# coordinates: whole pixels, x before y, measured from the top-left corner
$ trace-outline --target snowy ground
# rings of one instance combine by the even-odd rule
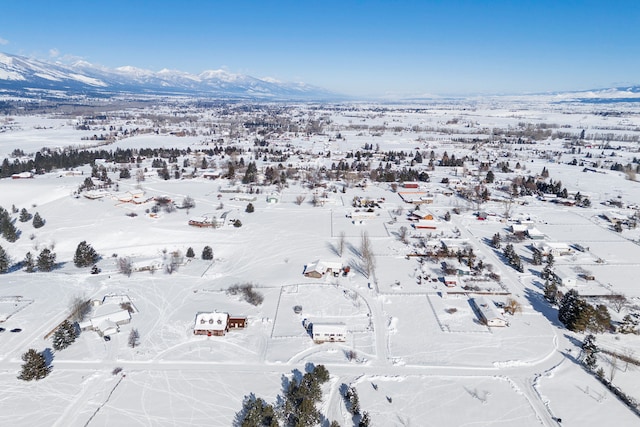
[[[54,247],[60,266],[50,274],[13,271],[0,277],[0,326],[6,329],[0,336],[0,424],[73,426],[96,425],[231,425],[244,396],[252,392],[272,403],[281,389],[283,376],[310,363],[324,363],[333,377],[324,398],[323,415],[346,426],[353,423],[338,393],[342,383],[354,385],[375,426],[514,426],[558,425],[554,417],[562,418],[562,425],[634,425],[638,419],[576,362],[582,336],[570,334],[558,324],[556,311],[540,298],[540,280],[533,266],[522,274],[503,264],[499,254],[485,243],[496,231],[505,234],[509,224],[498,220],[477,221],[464,200],[439,195],[428,209],[439,217],[455,206],[463,209],[449,224],[441,222],[433,238],[457,228],[479,257],[500,274],[502,284],[523,306],[523,313],[509,318],[509,328],[489,328],[480,324],[468,295],[449,295],[442,281],[417,283],[417,271],[430,270],[433,277],[443,276],[437,265],[421,266],[416,258],[405,257],[412,250],[395,237],[400,225],[409,224],[401,217],[394,223],[394,209],[407,206],[384,183],[330,194],[331,202],[317,208],[311,205],[312,192],[295,182],[283,190],[278,204],[267,204],[264,194],[252,195],[255,213],[244,212],[248,201],[237,199],[238,194],[220,192],[227,182],[201,179],[163,181],[151,174],[139,187],[133,179],[119,181],[119,193],[142,189],[145,198],[166,195],[179,202],[188,195],[195,199],[196,208],[151,216],[147,211],[153,203],[122,203],[114,194],[95,201],[71,195],[91,171],[85,166],[78,177],[57,172],[25,180],[0,180],[0,207],[24,207],[48,221],[42,229],[34,229],[30,222],[17,224],[23,233],[16,243],[0,242],[16,262],[44,247]],[[589,246],[589,252],[556,258],[556,265],[589,269],[597,278],[589,289],[595,296],[619,291],[639,299],[640,291],[631,279],[638,273],[638,231],[613,232],[598,217],[599,209],[560,208],[543,201],[525,206],[516,206],[513,215],[529,215],[550,239]],[[68,315],[70,301],[77,296],[100,300],[107,295],[127,295],[138,310],[110,343],[87,331],[71,347],[53,355],[53,373],[43,381],[26,383],[15,379],[27,348],[50,349],[52,340],[44,337]],[[44,147],[81,143],[86,131],[76,131],[63,119],[19,117],[20,130],[0,134],[0,159],[19,147],[28,152]],[[537,159],[528,168],[541,171],[543,165],[575,191],[592,192],[604,199],[617,192],[640,204],[639,184],[608,174],[610,181]],[[395,118],[403,128],[446,120],[450,114],[486,124],[504,124],[528,118],[512,118],[508,109],[497,112],[436,111],[431,116],[400,112]],[[193,336],[194,319],[197,312],[215,310],[248,317],[248,328],[230,331],[225,337]],[[192,246],[197,256],[173,273],[134,272],[129,278],[118,272],[116,258],[127,256],[140,265],[164,262],[173,250],[184,252]],[[348,331],[347,343],[314,344],[303,326],[303,320],[346,323]],[[196,147],[201,139],[144,134],[107,147]],[[353,196],[386,197],[378,217],[356,226],[347,216]],[[338,260],[353,267],[348,277],[305,278],[304,266],[317,260]],[[89,242],[102,256],[98,276],[73,266],[73,253],[81,240]],[[189,227],[188,218],[222,211],[242,222],[243,226],[212,229]],[[377,262],[375,282],[358,269],[361,232],[369,233]],[[338,142],[294,140],[293,145],[329,146],[334,151],[358,148],[368,139],[353,132]],[[401,131],[377,139],[383,149],[409,149],[418,144],[413,133]],[[265,298],[258,307],[225,292],[229,285],[251,283]],[[636,368],[620,368],[614,381],[636,398],[640,398]],[[637,336],[604,335],[597,339],[613,349],[629,348],[640,354]],[[564,119],[560,112],[518,112],[535,121]],[[133,349],[126,345],[131,327],[140,331],[140,345]],[[344,231],[347,245],[341,258],[337,252],[338,235]],[[213,247],[213,262],[199,259],[204,245]],[[501,203],[487,203],[487,211],[502,212]],[[517,249],[528,260],[532,252],[522,243]],[[336,114],[337,125],[351,119]],[[347,351],[355,351],[357,359],[348,361]],[[307,197],[301,205],[294,203],[299,194]],[[593,116],[594,126],[605,119]],[[576,114],[565,120],[580,122]]]

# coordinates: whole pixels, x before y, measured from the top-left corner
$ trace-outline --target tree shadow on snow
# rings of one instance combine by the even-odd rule
[[[524,292],[525,296],[531,305],[534,309],[542,314],[551,322],[553,326],[564,329],[564,325],[558,320],[558,313],[557,309],[544,299],[543,295],[528,288],[526,288]]]
[[[529,268],[528,270],[530,274],[541,279],[542,277],[541,272],[532,268]],[[534,279],[533,284],[536,286],[540,289],[542,290],[544,286],[543,283],[540,282]]]
[[[333,254],[339,257],[341,256],[340,254],[337,246],[327,242],[326,246]]]
[[[54,353],[52,349],[47,347],[42,352],[43,357],[45,358],[45,362],[47,366],[51,366],[52,363],[54,359]]]
[[[367,275],[361,261],[358,259],[351,258],[348,265],[357,273],[362,275],[367,278]]]
[[[360,250],[352,244],[351,243],[347,243],[347,247],[352,254],[359,258],[363,257],[362,256],[362,254]]]

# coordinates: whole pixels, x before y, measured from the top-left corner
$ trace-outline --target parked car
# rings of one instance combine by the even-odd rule
[[[12,328],[10,332],[17,333],[22,331],[22,329],[20,328],[14,328],[13,330]]]

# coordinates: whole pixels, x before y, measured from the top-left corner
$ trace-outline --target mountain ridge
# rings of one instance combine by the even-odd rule
[[[271,78],[262,79],[246,75],[230,73],[224,70],[206,70],[197,75],[178,70],[164,69],[156,72],[131,66],[124,66],[113,69],[94,65],[85,61],[78,61],[72,64],[53,63],[0,52],[0,90],[15,95],[23,94],[34,89],[62,92],[68,95],[87,94],[105,95],[126,92],[134,94],[183,95],[269,100],[315,100],[344,99],[344,96],[322,88],[302,83],[284,83]]]

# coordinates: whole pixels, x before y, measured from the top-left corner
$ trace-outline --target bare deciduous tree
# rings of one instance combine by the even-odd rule
[[[503,201],[504,211],[504,215],[505,219],[509,219],[510,218],[512,213],[514,200],[513,197],[511,197]]]
[[[504,309],[508,314],[514,315],[517,313],[522,313],[522,305],[516,300],[512,298],[510,298],[506,301]]]
[[[620,294],[616,295],[611,295],[609,298],[609,302],[610,300],[611,304],[618,314],[619,313],[620,313],[622,309],[623,309],[627,302],[627,298],[623,295]]]
[[[168,263],[166,264],[165,269],[168,274],[172,274],[174,272],[178,270],[179,266],[183,263],[184,259],[183,255],[182,255],[181,251],[177,250],[172,252]]]
[[[129,336],[128,341],[128,345],[133,348],[134,348],[139,345],[139,333],[137,329],[133,328],[130,333]]]
[[[408,230],[406,226],[401,226],[398,231],[398,237],[401,242],[405,244],[408,244]]]
[[[131,274],[132,274],[133,270],[132,262],[131,262],[130,258],[126,257],[124,258],[119,258],[118,261],[118,268],[121,273],[127,275],[128,278]]]
[[[185,196],[182,202],[182,208],[187,210],[188,213],[188,210],[195,207],[196,206],[195,201],[191,196]]]
[[[71,314],[70,319],[74,321],[83,321],[91,310],[90,302],[87,298],[78,296],[74,298],[71,304],[71,310],[70,308]]]
[[[631,169],[626,169],[625,172],[625,178],[628,180],[632,181],[636,181],[636,174],[635,170]]]
[[[297,196],[296,197],[295,202],[297,205],[301,205],[304,201],[306,198],[306,196],[304,195],[299,195]]]
[[[372,248],[370,239],[367,232],[363,231],[361,235],[361,246],[360,250],[362,262],[362,267],[365,274],[367,278],[374,276],[375,272],[375,257]]]

